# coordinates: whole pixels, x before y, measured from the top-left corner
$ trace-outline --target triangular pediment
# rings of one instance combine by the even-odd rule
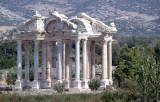
[[[78,18],[82,18],[90,22],[90,24],[92,27],[94,33],[108,33],[106,34],[110,33],[114,33],[117,32],[117,28],[116,30],[114,23],[111,23],[110,26],[108,26],[102,22],[91,17],[84,13],[81,13],[77,15]]]
[[[31,19],[30,19],[25,22],[24,22],[19,26],[18,27],[19,32],[20,31],[29,32],[33,32],[37,31],[40,32],[44,32],[44,17],[43,17],[38,13],[40,12],[35,11],[34,14]]]
[[[50,12],[50,16],[49,17],[46,21],[46,23],[45,28],[47,32],[55,32],[59,31],[66,32],[64,31],[69,32],[76,29],[77,27],[77,25],[69,21],[67,17],[65,15],[61,14],[59,14],[59,13],[55,11],[56,12]]]

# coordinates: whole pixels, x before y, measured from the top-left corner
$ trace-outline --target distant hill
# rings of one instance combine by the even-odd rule
[[[119,34],[160,34],[160,1],[158,0],[0,0],[0,26],[16,26],[21,23],[27,19],[31,17],[33,9],[34,10],[39,10],[43,15],[47,16],[49,10],[55,10],[66,15],[67,16],[71,17],[76,15],[76,14],[80,12],[84,12],[93,17],[106,23],[107,25],[111,23],[111,22],[115,22]]]

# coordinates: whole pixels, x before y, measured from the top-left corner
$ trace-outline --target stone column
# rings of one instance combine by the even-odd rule
[[[76,88],[81,89],[81,85],[80,74],[80,39],[76,39],[75,42],[76,49],[74,50],[76,51],[75,54],[76,54],[75,61],[75,75],[74,88]]]
[[[57,53],[58,61],[58,78],[57,83],[62,83],[62,40],[60,38],[58,41],[58,46],[57,44],[58,50],[58,55]]]
[[[34,43],[34,81],[32,83],[32,89],[39,89],[39,83],[38,79],[39,73],[39,53],[38,49],[39,51],[38,42],[39,44],[38,40],[35,40]]]
[[[70,53],[69,57],[70,55],[69,61],[70,59],[69,63],[70,67],[70,72],[69,70],[70,74],[70,81],[72,81],[72,41],[70,41],[69,45],[70,43],[69,47],[70,45],[70,51],[69,55]]]
[[[91,73],[90,68],[90,64],[91,66],[90,59],[91,59],[90,56],[90,43],[92,42],[88,41],[87,44],[87,79],[90,80],[90,71]]]
[[[66,88],[70,88],[70,56],[69,58],[70,52],[70,42],[71,41],[67,40],[65,42],[65,48],[66,46],[65,51],[65,86]]]
[[[42,72],[41,70],[42,76],[42,88],[47,88],[46,77],[46,41],[42,41]]]
[[[108,74],[109,84],[112,85],[113,84],[112,75],[112,43],[111,39],[108,43]]]
[[[86,71],[87,73],[87,40],[85,39],[86,40],[82,40],[83,46],[83,72],[82,76],[83,74],[82,86],[83,88],[88,89],[89,87],[88,86],[88,82],[86,74],[87,75]]]
[[[54,40],[52,43],[52,49],[53,47],[52,53],[52,57],[53,55],[52,60],[52,66],[53,70],[52,74],[53,72],[53,76],[54,78],[53,79],[57,77],[57,73],[56,62],[56,53],[57,55],[56,51],[57,47],[56,46],[56,42]]]
[[[25,41],[25,75],[24,86],[25,88],[29,88],[30,84],[29,77],[29,41]]]
[[[91,41],[91,77],[92,79],[95,78],[95,41]]]
[[[108,74],[107,67],[107,40],[103,40],[102,45],[103,43],[102,48],[102,75],[101,86],[102,88],[106,88],[106,85],[109,85],[109,82],[107,78],[107,72]]]
[[[50,88],[51,86],[51,75],[52,61],[52,43],[51,42],[47,42],[47,87]]]
[[[62,65],[63,65],[62,69],[63,67],[62,72],[62,79],[65,80],[65,71],[66,73],[65,68],[66,68],[65,65],[65,51],[66,53],[65,49],[66,51],[65,46],[65,40],[63,40],[62,51],[63,53],[62,58],[63,60]]]
[[[53,63],[52,67],[55,68],[56,68],[56,51],[57,47],[56,46],[56,42],[54,40],[52,43],[53,49],[52,54],[53,52],[52,56],[53,54],[53,62],[51,63]]]
[[[22,75],[22,42],[23,41],[19,40],[17,42],[17,79],[15,83],[15,88],[18,89],[22,90],[22,79],[21,81]]]

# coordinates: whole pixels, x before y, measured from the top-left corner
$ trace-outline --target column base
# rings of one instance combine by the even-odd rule
[[[36,80],[35,79],[32,83],[32,89],[39,89],[39,82]]]
[[[109,85],[113,85],[113,80],[109,80]]]
[[[86,80],[83,80],[82,83],[82,88],[87,89],[89,89],[88,82],[90,81]]]
[[[46,80],[42,80],[41,85],[40,85],[42,89],[46,89],[47,88],[47,84]]]
[[[30,81],[28,80],[24,80],[24,84],[23,85],[24,89],[29,89],[30,87]]]
[[[46,81],[47,85],[47,88],[51,88],[51,79],[47,79]]]
[[[72,83],[74,83],[74,88],[81,89],[81,80],[76,80]]]
[[[64,84],[66,89],[69,89],[70,87],[70,81],[68,80],[64,80]]]
[[[20,80],[16,80],[15,85],[15,89],[22,90],[22,81]]]
[[[107,79],[102,79],[101,82],[101,88],[106,88],[107,85],[109,85],[109,80]]]
[[[57,79],[56,84],[59,83],[63,83],[62,80],[58,80]]]

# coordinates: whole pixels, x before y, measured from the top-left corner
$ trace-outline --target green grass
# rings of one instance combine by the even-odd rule
[[[3,102],[97,102],[95,101],[90,101],[93,99],[91,98],[96,96],[97,95],[89,94],[61,94],[45,95],[32,95],[24,96],[20,96],[17,94],[4,94],[0,96],[0,100]]]
[[[134,101],[139,102],[136,96],[128,91],[122,90],[118,90],[120,91],[112,92],[104,92],[97,94],[61,94],[45,95],[32,95],[24,96],[20,96],[17,94],[4,94],[0,95],[0,100],[3,102],[136,102]]]

